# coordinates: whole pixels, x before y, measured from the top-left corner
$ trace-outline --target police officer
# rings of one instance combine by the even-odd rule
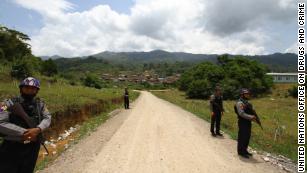
[[[253,155],[247,151],[249,143],[249,142],[251,135],[251,129],[252,125],[251,121],[255,121],[257,116],[253,115],[252,106],[248,101],[250,98],[250,91],[247,89],[243,88],[240,92],[240,97],[235,106],[235,112],[237,113],[238,117],[238,125],[239,129],[238,134],[238,140],[237,151],[239,155],[245,158],[248,158]]]
[[[210,100],[211,119],[211,126],[210,131],[212,135],[212,136],[216,136],[216,135],[220,136],[224,136],[220,133],[220,126],[221,118],[224,112],[223,103],[223,101],[221,89],[219,86],[217,86],[213,95],[211,95]],[[214,128],[215,126],[215,130],[214,132]]]
[[[28,77],[21,82],[19,86],[20,90],[20,96],[5,101],[14,104],[19,103],[22,107],[24,111],[31,119],[38,126],[34,127],[29,127],[25,120],[18,116],[13,114],[7,107],[3,101],[0,111],[0,133],[3,137],[3,142],[0,147],[0,172],[7,173],[32,173],[34,170],[40,148],[40,143],[42,142],[38,136],[43,131],[50,126],[51,120],[51,116],[45,105],[43,101],[36,97],[37,94],[40,88],[40,84],[38,80],[32,77]]]
[[[124,103],[125,109],[129,109],[129,96],[128,89],[126,86],[124,94]]]

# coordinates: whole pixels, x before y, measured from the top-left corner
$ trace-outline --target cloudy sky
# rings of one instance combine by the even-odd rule
[[[277,52],[296,52],[297,16],[297,2],[293,0],[69,0],[0,0],[0,24],[24,32],[30,36],[33,53],[38,56],[47,55],[59,55],[68,57],[89,55],[105,51],[149,51],[157,49],[180,52],[215,54],[229,53],[234,54],[269,54]]]

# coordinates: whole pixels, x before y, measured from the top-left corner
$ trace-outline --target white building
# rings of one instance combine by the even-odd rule
[[[276,83],[297,83],[298,78],[298,74],[296,73],[267,73],[267,75],[269,75],[273,77],[273,81]]]

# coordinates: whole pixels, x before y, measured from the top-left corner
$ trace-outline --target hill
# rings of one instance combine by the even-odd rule
[[[143,70],[149,70],[154,69],[160,71],[164,71],[160,69],[163,65],[167,64],[167,69],[174,64],[178,63],[186,68],[204,61],[217,62],[217,56],[220,55],[212,54],[196,54],[181,52],[169,52],[161,50],[155,50],[148,52],[112,52],[106,51],[96,54],[88,56],[83,57],[71,58],[61,58],[58,56],[48,57],[50,58],[54,58],[60,70],[68,71],[88,71],[95,72],[93,71],[106,72],[131,71],[135,71],[139,72]],[[276,53],[269,55],[264,55],[246,56],[246,57],[257,61],[267,65],[271,72],[295,72],[297,63],[296,60],[297,54],[287,53],[284,54],[280,53]],[[175,68],[173,65],[174,72],[183,70],[178,70],[178,65]],[[239,56],[243,56],[241,55],[229,55],[230,57]],[[143,67],[152,67],[148,69]]]

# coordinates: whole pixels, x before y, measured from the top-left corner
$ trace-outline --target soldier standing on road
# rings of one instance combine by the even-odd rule
[[[211,127],[210,129],[212,136],[216,136],[216,135],[220,136],[224,136],[220,133],[220,126],[221,118],[224,112],[223,103],[223,101],[221,89],[220,87],[216,87],[213,95],[211,95],[210,100],[211,119]],[[214,128],[215,126],[215,130],[214,132]]]
[[[124,94],[124,103],[125,109],[129,109],[129,96],[128,89],[126,86]]]
[[[235,111],[238,116],[238,125],[239,129],[238,134],[238,142],[237,149],[238,155],[239,155],[245,158],[248,158],[253,155],[247,151],[249,143],[249,142],[251,135],[251,129],[252,125],[251,121],[257,120],[255,115],[253,115],[253,110],[252,106],[248,101],[250,98],[250,91],[247,89],[241,89],[240,93],[240,97],[238,101],[235,106]]]
[[[40,88],[40,84],[38,80],[32,77],[28,77],[21,82],[19,86],[20,90],[20,96],[4,101],[0,106],[0,133],[4,140],[0,147],[0,172],[7,173],[33,173],[35,166],[37,160],[41,142],[40,133],[50,126],[51,120],[51,116],[45,105],[43,101],[36,97],[37,94]],[[15,105],[20,105],[23,110],[27,115],[29,119],[36,127],[29,127],[29,126],[25,119],[17,115],[10,109]]]

